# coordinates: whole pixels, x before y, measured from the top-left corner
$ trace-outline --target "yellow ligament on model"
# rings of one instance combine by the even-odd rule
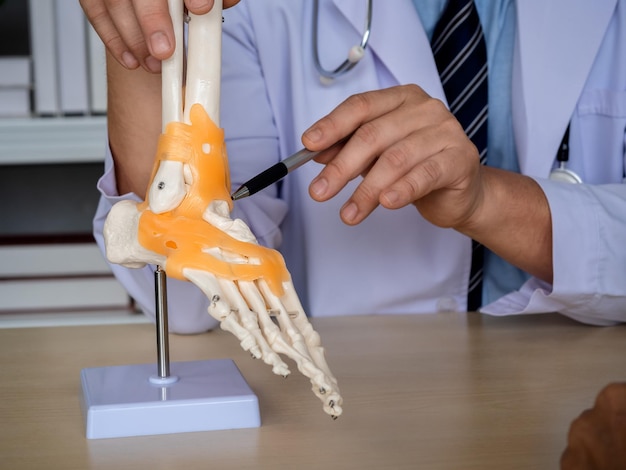
[[[281,297],[284,293],[282,283],[291,279],[283,259],[277,251],[252,243],[239,241],[202,219],[203,213],[213,200],[227,200],[232,208],[230,193],[230,179],[223,130],[217,127],[200,104],[194,104],[190,112],[191,125],[173,121],[167,125],[164,133],[159,138],[155,166],[151,179],[151,183],[161,160],[177,160],[189,166],[193,179],[183,200],[175,209],[158,215],[149,210],[148,199],[137,208],[142,212],[139,220],[138,239],[142,247],[167,257],[165,269],[169,276],[184,280],[183,269],[188,268],[211,272],[218,277],[236,281],[240,280],[253,281],[263,278],[276,296]],[[204,250],[217,247],[224,252],[249,259],[255,259],[259,264],[242,263],[223,261]],[[210,150],[205,154],[206,144],[210,145]]]

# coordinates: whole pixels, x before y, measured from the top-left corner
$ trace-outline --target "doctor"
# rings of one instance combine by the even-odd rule
[[[527,274],[490,252],[486,254],[482,312],[501,314],[557,311],[581,321],[603,325],[626,320],[626,254],[622,247],[626,229],[626,209],[623,185],[626,112],[626,0],[602,0],[590,5],[559,0],[544,1],[478,0],[477,7],[486,38],[490,73],[489,165],[505,169],[498,181],[509,181],[518,171],[530,177],[522,180],[536,198],[516,200],[527,211],[544,204],[549,217],[536,232],[549,243],[537,245],[546,260],[539,269],[520,262]],[[347,48],[361,39],[366,18],[365,0],[320,0],[318,45],[312,44],[312,2],[301,0],[267,0],[263,2],[244,2],[224,13],[222,123],[226,133],[233,188],[301,147],[300,135],[349,96],[375,90],[373,101],[389,103],[389,96],[407,91],[446,102],[428,41],[446,1],[374,3],[369,45],[363,58],[354,69],[330,82],[321,81],[310,52],[317,46],[322,65],[329,69],[344,60]],[[337,216],[360,182],[351,180],[339,194],[327,201],[353,175],[353,168],[374,162],[390,145],[383,132],[369,143],[379,153],[355,152],[359,142],[353,138],[336,160],[355,162],[351,171],[332,173],[330,165],[324,173],[329,193],[319,192],[319,178],[310,191],[322,204],[309,197],[309,185],[323,168],[311,162],[287,177],[282,183],[235,204],[235,216],[244,218],[262,243],[282,250],[306,309],[311,316],[369,313],[403,313],[466,309],[472,241],[463,233],[436,225],[409,205],[393,211],[380,206],[371,212],[372,198],[354,220]],[[99,187],[103,195],[94,223],[96,239],[102,244],[101,226],[111,205],[122,197],[142,198],[147,184],[159,128],[159,85],[157,60],[168,56],[167,40],[156,49],[148,39],[150,57],[131,63],[123,59],[135,43],[128,41],[108,58],[110,151]],[[212,326],[203,296],[189,284],[170,285],[172,331],[200,331]],[[148,270],[130,271],[114,265],[115,273],[146,312],[151,312],[153,276]],[[571,129],[569,165],[586,183],[582,186],[548,181],[567,124]],[[317,123],[322,135],[314,143],[309,132],[304,141],[310,147],[326,145],[377,116],[364,112],[357,118],[330,127],[327,119]],[[150,39],[157,30],[167,39],[168,26],[152,17],[124,27],[140,25]],[[477,165],[465,165],[469,176],[484,174]],[[508,261],[525,260],[518,243],[510,243],[519,254]],[[96,26],[90,11],[98,2],[83,2],[83,7]],[[119,36],[135,37],[116,22]],[[530,224],[508,227],[512,235]],[[456,127],[448,137],[461,140]],[[346,103],[331,116],[343,115]]]

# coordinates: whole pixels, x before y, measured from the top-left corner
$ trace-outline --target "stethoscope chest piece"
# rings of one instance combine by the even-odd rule
[[[579,175],[566,167],[569,159],[569,134],[570,126],[568,125],[564,134],[561,144],[557,153],[557,157],[558,167],[552,170],[549,176],[549,179],[558,182],[579,184],[583,182]]]
[[[574,172],[564,167],[558,167],[553,170],[550,174],[549,178],[554,181],[568,183],[576,183],[574,184],[582,183],[582,179]]]

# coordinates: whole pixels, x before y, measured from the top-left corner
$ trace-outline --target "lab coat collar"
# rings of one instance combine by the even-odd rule
[[[618,0],[573,1],[569,0],[520,0],[516,2],[518,27],[513,68],[513,119],[520,170],[532,176],[547,177],[553,164],[557,149],[586,81]]]
[[[429,41],[418,17],[417,12],[411,0],[395,0],[393,1],[373,1],[372,31],[369,46],[378,59],[383,63],[399,84],[416,83],[432,96],[446,101],[432,54]],[[358,35],[362,33],[364,26],[363,18],[367,3],[363,0],[330,0],[353,27]]]

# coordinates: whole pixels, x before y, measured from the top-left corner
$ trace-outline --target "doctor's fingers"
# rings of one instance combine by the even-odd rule
[[[174,46],[173,39],[174,35],[166,0],[153,1],[149,0],[81,0],[81,5],[90,22],[113,57],[123,66],[132,70],[141,65],[150,72],[160,72],[160,59],[170,56]],[[171,50],[155,58],[146,40],[146,32],[151,29],[161,31],[161,35],[156,35],[155,39],[160,39],[162,45],[157,45],[156,49],[163,50],[169,44]]]
[[[161,67],[160,61],[170,57],[175,47],[175,38],[167,0],[79,0],[84,12],[108,50],[119,63],[129,69],[135,69],[140,65],[150,72],[159,72]],[[185,4],[190,11],[197,14],[207,13],[213,6],[214,0],[186,0]],[[229,5],[235,4],[237,0],[230,0]]]
[[[379,204],[388,209],[397,209],[420,200],[440,189],[452,189],[451,194],[458,196],[469,185],[478,164],[478,158],[471,159],[471,146],[463,147],[457,145],[452,137],[448,143],[441,140],[440,134],[436,128],[428,127],[413,134],[389,147],[379,157],[341,210],[341,216],[344,222],[352,225],[360,222],[368,216]],[[430,202],[446,213],[439,215],[438,223],[453,223],[465,216],[465,201],[450,201],[451,197],[442,196]]]
[[[325,166],[311,183],[309,190],[312,198],[318,201],[324,201],[333,197],[350,181],[362,174],[366,174],[383,152],[394,142],[402,139],[406,135],[397,135],[384,132],[381,127],[374,123],[367,123],[360,127],[357,131],[339,151],[331,149],[322,153],[316,158],[317,162],[325,164]]]
[[[160,60],[168,59],[174,51],[175,45],[175,41],[171,17],[169,13],[168,4],[167,0],[133,0],[133,6],[149,50],[152,56]],[[184,4],[189,12],[197,15],[201,15],[209,12],[214,6],[215,0],[184,0]],[[223,0],[223,7],[226,8],[233,6],[239,2],[239,0]]]
[[[364,174],[364,178],[340,210],[340,215],[345,224],[355,225],[364,220],[381,202],[381,196],[393,185],[404,179],[414,165],[411,161],[410,155],[412,144],[409,139],[404,139],[388,148],[372,163]],[[402,204],[398,202],[398,208],[411,202],[410,196],[402,196],[407,201]]]
[[[360,129],[364,124],[374,121],[378,118],[392,112],[412,110],[415,105],[431,99],[418,85],[403,85],[361,93],[350,96],[329,113],[311,126],[302,136],[302,142],[309,150],[321,150],[327,148],[336,142]]]
[[[134,14],[134,10],[130,1],[118,2],[108,2],[104,0],[80,0],[81,7],[105,46],[114,58],[123,66],[132,70],[142,65],[140,60],[148,56],[149,52],[145,43],[141,29]]]
[[[373,166],[380,155],[385,155],[393,161],[400,159],[402,155],[395,157],[395,152],[389,150],[412,134],[425,128],[436,127],[439,123],[451,118],[450,114],[440,101],[431,99],[416,87],[397,87],[390,89],[356,95],[350,98],[325,118],[318,122],[321,128],[328,127],[333,134],[339,126],[343,127],[347,121],[349,130],[356,124],[356,130],[339,152],[330,150],[319,155],[315,161],[327,165],[312,183],[310,189],[311,196],[318,201],[325,201],[336,195],[347,183],[358,176],[366,173]],[[416,99],[408,97],[404,91],[411,89],[416,90],[421,94]],[[393,167],[402,167],[406,162],[397,162]],[[349,115],[343,115],[347,109]],[[412,153],[407,150],[402,154]],[[357,108],[351,112],[352,107]],[[386,97],[390,99],[380,99]]]

